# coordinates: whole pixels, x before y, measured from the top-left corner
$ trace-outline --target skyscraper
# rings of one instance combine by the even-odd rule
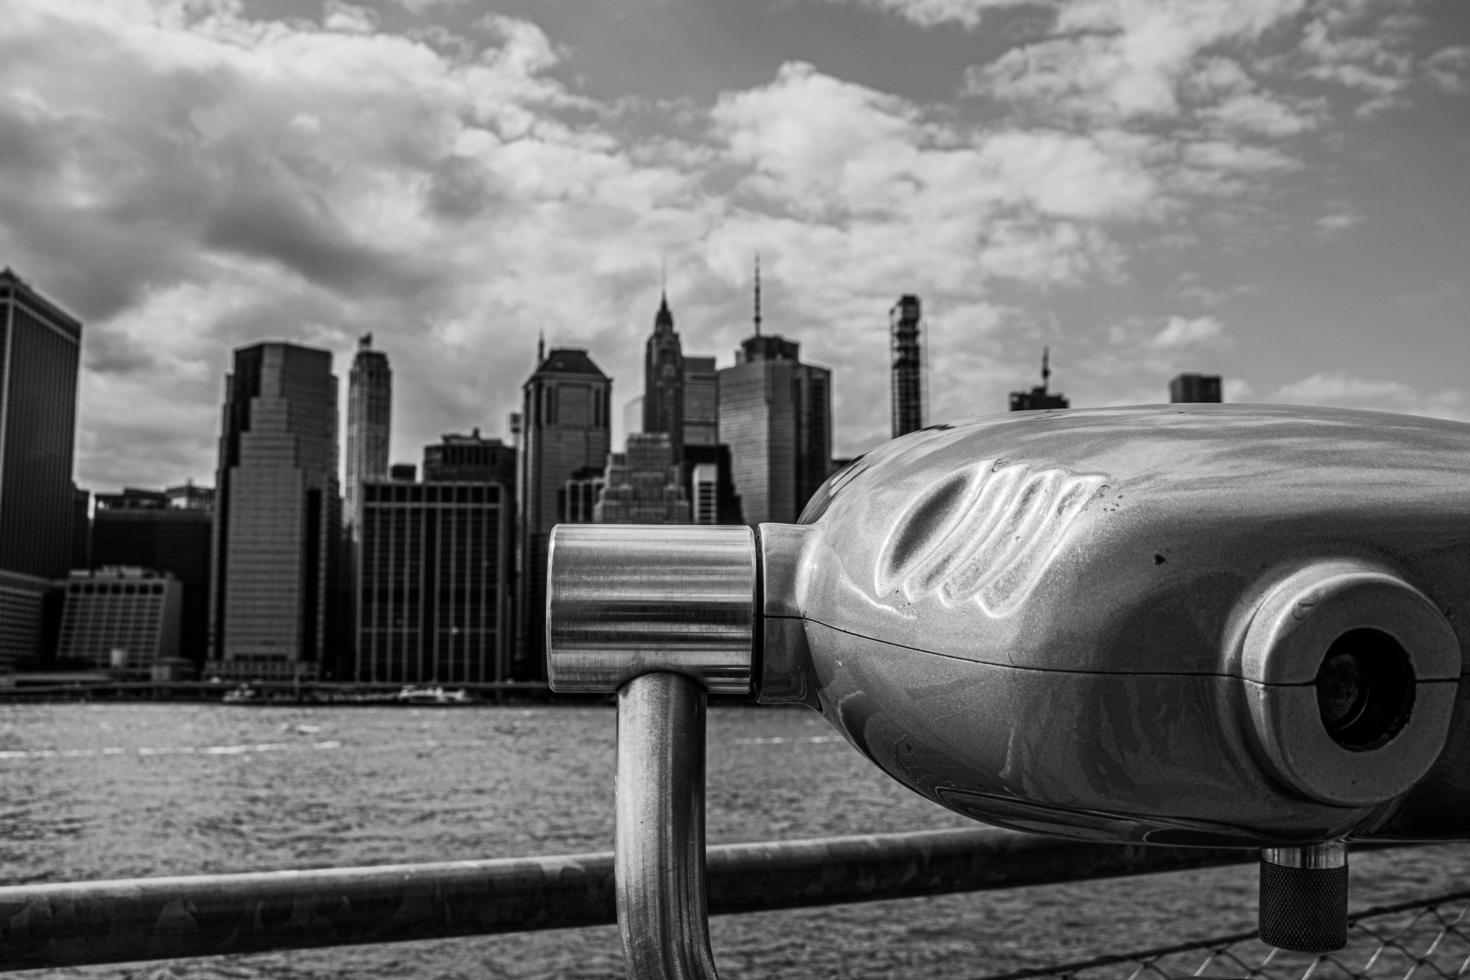
[[[350,371],[347,413],[346,473],[344,520],[349,526],[355,525],[363,480],[383,480],[388,474],[391,415],[392,373],[385,353],[371,348],[372,336],[370,332],[362,337]]]
[[[508,488],[497,482],[469,480],[416,483],[405,481],[365,482],[358,543],[357,650],[353,679],[364,682],[420,683],[485,683],[509,679],[510,561],[511,520]]]
[[[600,523],[649,524],[691,524],[690,503],[681,480],[682,467],[673,452],[669,433],[657,432],[628,435],[625,452],[609,455],[602,489],[594,506],[594,521]]]
[[[684,364],[679,335],[675,330],[666,295],[661,295],[661,302],[655,318],[654,330],[646,342],[644,368],[643,424],[641,430],[643,434],[667,433],[672,445],[673,458],[678,459],[683,440],[684,420]]]
[[[890,311],[890,323],[892,366],[891,385],[892,436],[895,438],[924,427],[922,355],[920,330],[921,306],[919,298],[911,294],[904,294]]]
[[[683,445],[712,446],[718,444],[718,394],[716,360],[714,356],[685,356],[684,361],[683,400]]]
[[[1049,359],[1049,349],[1044,348],[1042,362],[1042,384],[1027,391],[1012,392],[1009,399],[1010,411],[1024,411],[1048,409],[1064,409],[1069,407],[1069,400],[1060,393],[1052,394],[1047,391],[1050,376]]]
[[[330,352],[279,342],[269,342],[236,349],[232,373],[227,376],[219,454],[212,557],[209,673],[230,679],[314,677],[334,656],[341,511],[338,477],[337,383]]]
[[[1220,403],[1222,399],[1222,378],[1218,375],[1206,375],[1194,373],[1183,373],[1170,380],[1169,386],[1171,403]]]
[[[517,657],[511,673],[518,680],[545,679],[543,624],[548,541],[552,526],[567,518],[559,507],[566,508],[566,483],[586,471],[601,472],[611,447],[610,406],[612,382],[581,349],[558,348],[545,355],[538,344],[538,365],[523,387],[522,435],[518,448],[516,574],[518,588]]]
[[[756,269],[755,333],[743,342],[733,367],[718,370],[718,437],[730,449],[735,488],[747,523],[794,522],[813,493],[828,476],[831,453],[831,370],[799,361],[799,343],[774,335],[761,335],[759,268]]]
[[[0,271],[0,569],[53,580],[65,578],[71,564],[74,505],[73,475],[77,385],[82,324],[36,292],[8,267]]]

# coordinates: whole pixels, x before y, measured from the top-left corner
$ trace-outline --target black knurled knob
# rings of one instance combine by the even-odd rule
[[[1348,867],[1312,868],[1288,867],[1262,859],[1259,883],[1259,934],[1263,942],[1287,950],[1311,953],[1334,951],[1345,947],[1348,888]]]

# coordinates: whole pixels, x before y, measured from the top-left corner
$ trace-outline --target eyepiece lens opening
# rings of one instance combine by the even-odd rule
[[[1379,630],[1362,628],[1348,631],[1337,638],[1327,650],[1315,680],[1320,717],[1329,736],[1338,744],[1352,751],[1367,751],[1386,745],[1406,724],[1412,711],[1415,691],[1415,678],[1409,656],[1395,638]]]

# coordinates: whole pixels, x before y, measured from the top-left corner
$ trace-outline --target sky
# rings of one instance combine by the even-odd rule
[[[1042,347],[1051,348],[1052,385],[1077,407],[1165,402],[1170,377],[1187,370],[1223,375],[1227,401],[1343,406],[1470,419],[1470,4],[1459,0],[537,0],[8,0],[0,26],[0,262],[85,322],[78,413],[77,482],[96,491],[213,481],[224,383],[233,348],[273,339],[331,349],[343,391],[358,337],[369,332],[394,368],[393,460],[411,462],[448,431],[505,437],[543,332],[548,346],[584,347],[614,382],[614,411],[642,391],[642,349],[664,287],[686,354],[715,355],[724,367],[752,328],[752,263],[761,257],[763,330],[799,341],[803,359],[834,370],[834,456],[860,454],[889,436],[888,312],[902,293],[924,302],[931,423],[1004,411],[1008,392],[1038,384]]]

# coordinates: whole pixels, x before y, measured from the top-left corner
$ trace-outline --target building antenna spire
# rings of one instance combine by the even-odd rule
[[[661,297],[666,304],[667,270],[667,258],[666,253],[661,253],[660,277]]]
[[[537,368],[539,369],[545,358],[545,343],[544,326],[538,333],[537,358]]]
[[[1049,359],[1049,347],[1044,346],[1042,362],[1042,391],[1045,392],[1048,386],[1050,376]]]
[[[760,337],[762,320],[761,309],[761,289],[759,252],[755,253],[754,273],[754,319],[755,335]]]

